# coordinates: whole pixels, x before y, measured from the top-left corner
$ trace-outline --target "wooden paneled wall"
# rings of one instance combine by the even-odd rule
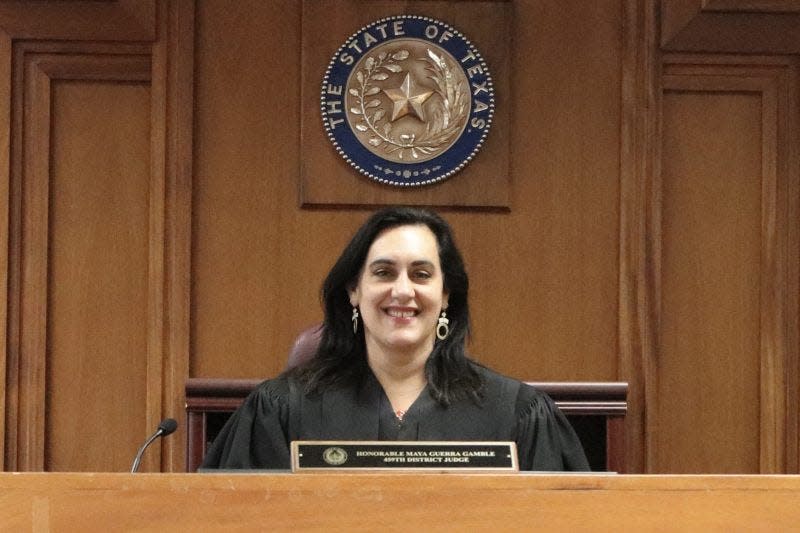
[[[477,360],[526,381],[628,381],[627,468],[630,472],[798,473],[798,283],[800,256],[798,237],[800,7],[790,0],[622,0],[549,2],[542,0],[282,0],[122,0],[98,2],[0,2],[0,251],[0,282],[8,298],[1,300],[0,418],[4,470],[127,470],[141,440],[167,415],[184,422],[183,383],[189,377],[267,377],[280,372],[295,334],[320,319],[319,284],[349,236],[375,205],[386,202],[442,205],[457,234],[471,276],[474,337],[470,348]],[[334,155],[313,115],[313,100],[332,52],[318,43],[341,41],[376,18],[401,13],[422,14],[450,22],[472,39],[497,74],[498,114],[487,144],[467,173],[420,191],[393,191],[365,180]],[[182,470],[185,435],[180,431],[146,454],[142,470]],[[313,202],[300,190],[309,161],[317,166]],[[462,199],[464,194],[491,199],[486,206]],[[329,184],[318,175],[329,165]]]
[[[188,352],[192,73],[191,69],[192,3],[121,2],[92,2],[9,4],[0,5],[0,25],[5,30],[2,66],[5,141],[3,159],[4,209],[9,223],[3,236],[9,247],[3,263],[8,297],[4,304],[5,327],[4,465],[7,470],[125,470],[142,439],[165,413],[182,409],[180,397]],[[149,469],[159,469],[157,452],[146,459]]]
[[[664,0],[628,17],[638,22],[629,85],[630,113],[627,156],[630,170],[622,173],[620,256],[620,329],[622,376],[631,382],[632,401],[637,407],[628,420],[629,468],[647,472],[797,472],[798,466],[798,240],[798,54],[800,46],[796,30],[800,21],[796,2],[744,2]]]

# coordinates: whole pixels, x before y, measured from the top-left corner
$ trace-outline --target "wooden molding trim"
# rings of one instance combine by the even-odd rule
[[[6,51],[0,53],[0,250],[9,250],[9,231],[11,180],[11,141],[10,137],[11,127],[11,49],[12,45],[11,40],[6,34],[0,31],[0,51]],[[6,369],[9,363],[8,297],[0,300],[0,338],[7,339],[0,347],[0,383],[7,384]],[[6,385],[0,396],[0,435],[5,436],[0,441],[0,471],[4,471],[6,450],[5,446],[6,424],[6,401],[9,390]],[[9,296],[9,258],[7,253],[0,253],[0,292]]]
[[[53,1],[21,2],[0,2],[0,29],[9,35],[11,39],[35,39],[87,41],[151,41],[155,39],[155,14],[157,0],[115,0],[106,2],[86,1],[59,2]]]
[[[738,12],[749,13],[785,13],[800,12],[800,4],[795,0],[705,0],[703,7],[704,11]]]
[[[164,289],[163,322],[165,329],[162,366],[160,376],[165,400],[162,416],[172,416],[181,421],[185,413],[184,405],[185,401],[184,384],[189,375],[190,347],[191,248],[192,204],[194,73],[194,0],[178,0],[165,5],[159,4],[158,23],[160,39],[154,49],[154,98],[160,107],[153,119],[154,124],[164,124],[164,130],[153,138],[153,151],[160,157],[152,163],[160,166],[159,172],[164,173],[166,211],[164,233],[165,285]],[[163,441],[161,471],[183,471],[186,447],[176,439]],[[154,222],[160,217],[154,214]]]
[[[652,367],[657,347],[656,330],[659,296],[656,274],[651,267],[657,263],[660,252],[657,236],[660,224],[656,207],[660,188],[657,169],[657,94],[659,53],[657,47],[654,3],[629,0],[624,5],[622,84],[621,89],[620,217],[619,274],[619,379],[630,384],[628,394],[628,413],[625,418],[625,462],[629,472],[648,472],[650,450],[647,446],[645,428],[646,414],[653,399],[655,374]]]
[[[168,407],[172,413],[184,413],[184,382],[189,377],[191,314],[191,253],[193,149],[194,69],[194,30],[195,0],[181,0],[170,5],[169,32],[170,67],[168,108],[171,112],[168,149],[171,173],[175,178],[168,196],[172,209],[168,231],[169,245],[167,257],[172,268],[169,273],[169,315],[167,368],[169,373],[165,380],[165,394],[173,400]],[[171,443],[166,452],[166,465],[162,460],[162,470],[175,472],[183,470],[186,448],[176,441]]]
[[[722,0],[662,0],[661,5],[661,45],[663,49],[676,52],[680,51],[790,54],[800,52],[800,8],[797,3],[790,0],[748,0],[744,1]]]

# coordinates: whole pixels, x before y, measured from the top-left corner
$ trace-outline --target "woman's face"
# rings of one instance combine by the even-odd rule
[[[447,308],[447,297],[443,288],[443,276],[436,237],[426,225],[406,225],[385,230],[373,241],[355,288],[350,291],[350,303],[359,308],[368,351],[378,349],[388,352],[396,351],[411,352],[425,349],[429,352],[433,347],[436,325],[441,310]]]

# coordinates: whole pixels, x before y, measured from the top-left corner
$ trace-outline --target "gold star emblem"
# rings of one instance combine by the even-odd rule
[[[420,121],[425,122],[424,113],[422,106],[425,102],[433,93],[433,91],[428,91],[414,92],[417,88],[411,78],[410,73],[408,73],[399,88],[389,89],[384,89],[385,94],[393,101],[393,107],[391,121],[394,121],[407,115],[412,115],[417,117]]]

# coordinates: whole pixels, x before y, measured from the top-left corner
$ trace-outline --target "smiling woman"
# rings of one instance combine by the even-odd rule
[[[424,365],[433,350],[438,317],[447,309],[447,294],[444,290],[436,237],[426,225],[411,225],[391,228],[380,234],[370,247],[365,266],[360,275],[357,284],[350,292],[350,302],[354,309],[359,309],[363,322],[367,361],[384,389],[395,413],[405,413],[425,385]]]
[[[549,397],[529,386],[491,371],[468,358],[464,350],[469,331],[468,277],[448,223],[431,211],[404,207],[379,210],[359,229],[328,274],[322,288],[325,316],[319,349],[308,362],[258,386],[226,424],[212,446],[202,466],[209,468],[289,468],[291,440],[516,441],[521,469],[546,471],[589,470],[585,455],[571,426]]]

